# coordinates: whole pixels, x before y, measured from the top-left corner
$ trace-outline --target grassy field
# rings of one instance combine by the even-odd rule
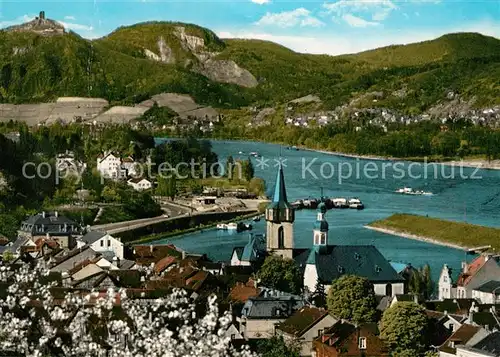
[[[453,244],[468,248],[490,245],[496,251],[500,250],[500,229],[481,226],[458,222],[449,221],[415,215],[403,214],[396,214],[384,219],[370,223],[368,226],[372,227],[385,229],[399,233],[408,234],[429,238],[436,241]]]

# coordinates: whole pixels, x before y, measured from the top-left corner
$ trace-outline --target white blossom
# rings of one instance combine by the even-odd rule
[[[40,264],[34,267],[25,264],[19,267],[0,265],[0,283],[8,284],[5,297],[0,298],[0,350],[16,352],[32,357],[51,355],[73,356],[146,357],[223,357],[227,356],[242,357],[255,357],[247,348],[237,352],[231,348],[230,339],[225,337],[225,333],[232,320],[229,313],[221,314],[215,296],[208,297],[205,316],[197,316],[197,307],[183,290],[175,289],[167,296],[145,302],[143,292],[140,299],[129,298],[125,290],[108,289],[105,293],[94,291],[85,294],[74,292],[66,294],[63,300],[56,300],[51,292],[56,283],[41,284],[41,280],[48,280],[49,272]]]

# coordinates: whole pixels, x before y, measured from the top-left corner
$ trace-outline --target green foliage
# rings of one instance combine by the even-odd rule
[[[266,186],[265,185],[265,181],[261,178],[256,177],[252,178],[248,184],[248,189],[250,193],[253,193],[257,195],[257,196],[261,196],[265,195]]]
[[[195,25],[164,22],[151,22],[120,28],[103,38],[91,42],[71,33],[62,36],[43,36],[31,33],[0,32],[0,102],[36,102],[49,100],[59,96],[88,96],[105,98],[114,103],[137,103],[161,92],[189,93],[198,103],[221,108],[238,108],[250,105],[267,106],[290,101],[295,98],[311,94],[319,95],[325,108],[329,109],[357,98],[363,106],[374,106],[373,101],[365,99],[364,94],[376,91],[385,93],[375,105],[418,114],[445,98],[447,91],[454,91],[466,99],[477,98],[474,105],[479,107],[499,103],[500,52],[497,39],[472,33],[447,35],[432,41],[404,46],[393,46],[353,55],[332,57],[323,55],[300,54],[274,43],[257,40],[221,40],[211,31]],[[248,70],[257,78],[259,85],[255,88],[244,88],[233,85],[214,82],[195,72],[201,63],[196,55],[184,45],[176,34],[178,25],[184,27],[187,35],[197,36],[204,40],[205,48],[200,50],[218,53],[217,59],[234,61],[240,66]],[[169,64],[145,58],[145,48],[160,56],[159,43],[161,39],[169,49],[175,61]],[[407,96],[401,97],[390,94],[404,88]],[[167,124],[169,113],[162,113],[160,121]]]
[[[397,356],[416,356],[423,352],[426,345],[426,328],[428,323],[424,308],[419,305],[412,302],[398,302],[392,307],[386,310],[383,315],[380,325],[380,336],[388,345],[391,351],[395,352]]]
[[[328,293],[327,301],[328,311],[334,316],[340,319],[345,319],[357,324],[374,321],[376,317],[376,303],[373,285],[365,278],[352,275],[345,275],[333,281]]]
[[[460,222],[449,221],[433,218],[407,214],[395,214],[385,219],[373,222],[369,225],[376,227],[387,229],[399,233],[405,233],[433,239],[440,242],[452,244],[464,247],[473,247],[491,245],[497,252],[500,248],[498,241],[500,230],[496,228],[486,227]]]
[[[142,115],[138,120],[143,121],[150,122],[159,125],[171,125],[173,122],[173,118],[177,117],[177,113],[167,107],[159,107],[155,101],[153,106]]]
[[[282,336],[273,336],[268,339],[263,339],[259,340],[257,348],[260,356],[265,357],[300,357],[300,348],[292,343],[287,343]]]
[[[325,308],[327,304],[327,294],[326,294],[324,285],[320,282],[318,277],[315,288],[315,291],[313,295],[313,300],[314,304],[316,307]]]
[[[178,191],[177,188],[177,180],[175,175],[171,175],[171,177],[166,177],[158,176],[157,181],[158,181],[158,185],[156,190],[156,194],[162,196],[168,197],[173,200],[176,196]]]
[[[285,259],[279,256],[271,255],[266,258],[263,265],[259,270],[257,275],[260,280],[262,285],[271,288],[278,289],[276,290],[298,294],[301,292],[303,285],[303,280],[302,275],[299,270],[294,261],[290,259]]]

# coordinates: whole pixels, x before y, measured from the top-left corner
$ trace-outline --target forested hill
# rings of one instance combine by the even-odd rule
[[[401,46],[392,46],[352,55],[335,56],[300,54],[274,43],[256,40],[219,39],[212,31],[195,25],[165,22],[152,22],[119,28],[104,38],[88,41],[71,32],[48,36],[32,31],[0,31],[0,102],[45,102],[59,96],[88,96],[105,98],[114,103],[135,103],[161,92],[190,93],[198,103],[221,108],[236,108],[246,106],[270,106],[310,94],[318,96],[327,110],[355,101],[358,107],[384,106],[411,113],[421,113],[443,100],[450,91],[477,108],[500,103],[500,40],[474,33],[460,33],[447,35],[431,41]],[[371,93],[378,93],[375,105]]]

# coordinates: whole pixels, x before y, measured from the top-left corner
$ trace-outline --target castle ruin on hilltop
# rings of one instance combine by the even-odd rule
[[[32,32],[37,33],[43,35],[59,35],[65,33],[65,29],[63,25],[54,20],[48,19],[45,16],[45,12],[41,11],[38,17],[26,23],[9,27],[5,29],[6,31],[17,32]]]

